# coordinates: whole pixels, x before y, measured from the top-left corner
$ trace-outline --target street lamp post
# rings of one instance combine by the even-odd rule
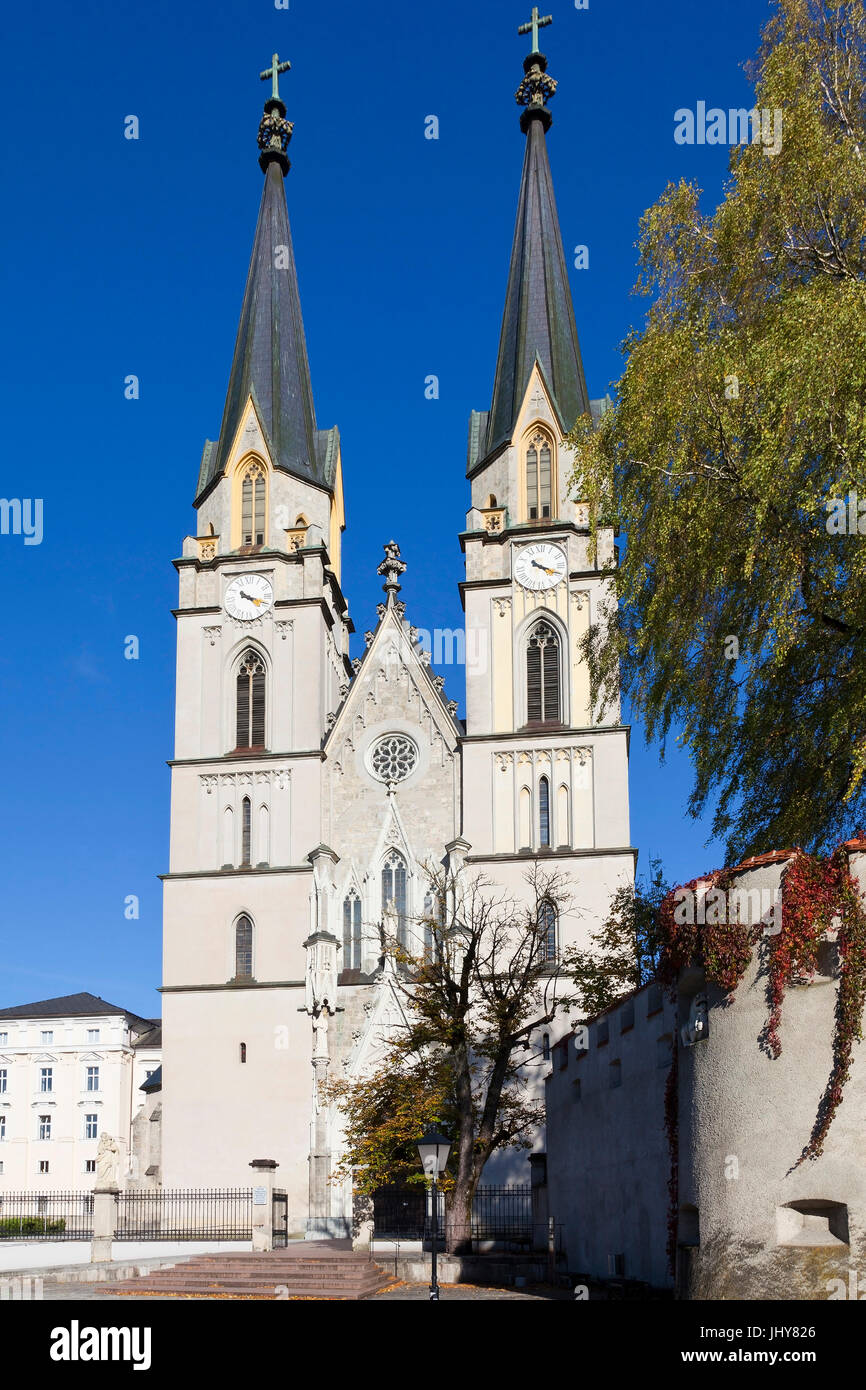
[[[450,1150],[450,1141],[430,1125],[418,1144],[418,1150],[424,1172],[431,1182],[432,1204],[432,1215],[431,1230],[432,1244],[430,1301],[439,1301],[439,1289],[437,1278],[438,1204],[438,1178],[445,1170]]]

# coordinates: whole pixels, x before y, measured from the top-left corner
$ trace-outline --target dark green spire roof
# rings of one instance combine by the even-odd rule
[[[274,466],[329,489],[333,487],[336,452],[336,430],[322,431],[317,428],[293,248],[283,180],[289,166],[284,144],[269,148],[260,134],[265,180],[247,279],[219,439],[206,444],[201,466],[197,501],[223,473],[249,396],[253,398]],[[286,109],[274,98],[265,105],[277,109],[280,120]],[[270,112],[262,125],[280,123]],[[291,125],[283,123],[290,134]]]
[[[479,445],[479,461],[511,439],[534,365],[537,359],[565,431],[570,429],[579,415],[588,410],[589,405],[547,151],[546,133],[551,117],[545,105],[527,104],[520,121],[527,138],[491,409]],[[524,64],[528,74],[520,90],[534,80],[554,83],[543,75],[547,60],[533,52]]]

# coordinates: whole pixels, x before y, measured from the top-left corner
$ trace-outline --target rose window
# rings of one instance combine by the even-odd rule
[[[395,783],[403,780],[409,776],[416,767],[418,759],[418,751],[413,741],[405,735],[393,734],[381,738],[373,748],[370,761],[371,768],[375,776],[382,782]]]

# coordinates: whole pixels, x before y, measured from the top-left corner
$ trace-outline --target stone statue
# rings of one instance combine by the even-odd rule
[[[312,1016],[312,1026],[314,1039],[313,1052],[313,1058],[325,1058],[329,1057],[328,1044],[328,1009],[325,1007],[314,1012]]]
[[[118,1184],[120,1157],[119,1145],[107,1132],[103,1132],[100,1136],[97,1154],[97,1187],[116,1187]]]

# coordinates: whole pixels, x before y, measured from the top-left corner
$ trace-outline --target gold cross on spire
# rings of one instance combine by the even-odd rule
[[[553,23],[552,15],[540,17],[537,6],[533,6],[531,20],[519,26],[518,34],[532,33],[532,46],[530,52],[534,53],[539,51],[538,30]]]
[[[272,79],[272,99],[279,100],[278,79],[278,75],[290,69],[291,65],[288,60],[280,62],[276,53],[272,54],[272,64],[270,68],[265,70],[260,73],[260,80]]]

